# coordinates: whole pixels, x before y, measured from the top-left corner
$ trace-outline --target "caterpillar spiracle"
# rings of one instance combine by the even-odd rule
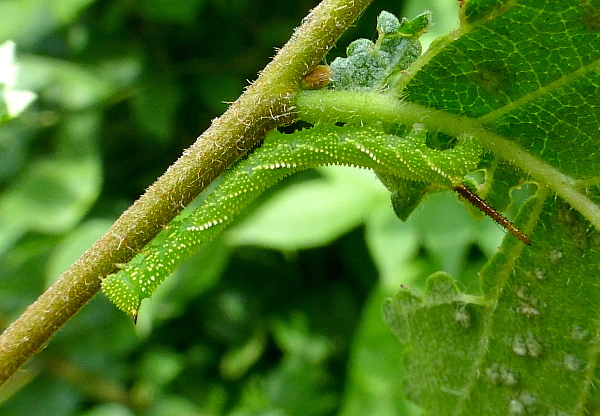
[[[131,316],[135,323],[142,300],[151,296],[159,284],[183,262],[204,245],[216,237],[234,218],[241,211],[269,187],[294,172],[325,165],[342,165],[366,168],[385,175],[392,175],[408,180],[436,184],[451,189],[461,184],[465,175],[477,167],[481,151],[479,141],[472,137],[461,137],[454,148],[442,151],[429,148],[425,142],[425,132],[422,125],[415,125],[409,133],[402,137],[371,128],[320,124],[308,129],[289,134],[273,132],[268,135],[263,145],[225,174],[221,182],[196,210],[182,220],[177,219],[168,227],[170,231],[164,243],[147,248],[141,262],[126,265],[121,271],[105,278],[102,285],[105,293],[116,306]]]

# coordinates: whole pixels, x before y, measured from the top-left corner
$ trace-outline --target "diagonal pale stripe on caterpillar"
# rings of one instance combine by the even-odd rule
[[[458,186],[466,174],[477,167],[481,151],[479,143],[474,137],[461,137],[454,148],[442,151],[426,147],[424,129],[419,125],[415,125],[412,131],[403,137],[385,133],[380,130],[365,127],[318,125],[312,128],[291,134],[271,133],[265,140],[264,144],[228,172],[218,186],[195,211],[183,220],[176,220],[169,226],[170,232],[164,244],[149,247],[142,261],[134,265],[130,263],[121,271],[103,279],[103,290],[113,303],[136,320],[141,301],[151,296],[158,285],[183,262],[204,245],[216,237],[232,220],[240,212],[270,186],[296,171],[327,165],[343,165],[361,167],[409,180],[440,185],[449,188]]]

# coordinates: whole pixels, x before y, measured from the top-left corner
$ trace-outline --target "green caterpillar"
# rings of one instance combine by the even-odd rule
[[[158,285],[183,262],[225,228],[237,214],[269,187],[294,172],[325,165],[345,165],[371,169],[382,177],[436,184],[450,189],[461,184],[465,175],[476,168],[481,152],[480,143],[473,137],[461,137],[454,148],[442,151],[427,147],[425,140],[425,131],[422,125],[415,125],[409,133],[402,137],[368,127],[318,125],[289,135],[273,132],[268,135],[263,145],[227,173],[221,182],[199,207],[187,217],[181,220],[176,219],[169,227],[170,231],[164,243],[148,248],[142,261],[135,264],[129,264],[121,271],[103,279],[103,290],[112,302],[136,321],[141,301],[151,296]]]

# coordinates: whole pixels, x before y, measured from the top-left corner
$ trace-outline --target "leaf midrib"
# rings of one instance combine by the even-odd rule
[[[296,100],[301,119],[311,122],[335,122],[339,121],[373,125],[375,121],[389,125],[399,124],[411,126],[416,123],[422,123],[427,130],[444,133],[454,137],[466,135],[478,138],[484,147],[499,157],[528,174],[541,186],[547,186],[583,215],[595,228],[600,229],[600,208],[578,189],[579,182],[550,165],[538,157],[530,153],[519,144],[488,129],[480,120],[399,100],[391,94],[364,93],[345,91],[306,91],[299,94]]]

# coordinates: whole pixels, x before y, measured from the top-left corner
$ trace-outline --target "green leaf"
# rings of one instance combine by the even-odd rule
[[[422,199],[425,194],[428,184],[423,182],[418,182],[407,180],[397,176],[391,175],[387,175],[383,173],[378,173],[378,177],[386,187],[386,188],[392,192],[391,196],[392,206],[397,217],[403,221],[406,221],[410,215],[421,202]]]
[[[594,357],[599,353],[594,338],[597,324],[594,312],[600,305],[600,295],[595,284],[590,284],[590,271],[595,270],[600,259],[600,232],[587,232],[578,214],[559,200],[547,199],[539,220],[554,224],[552,229],[541,229],[535,233],[537,243],[520,255],[519,248],[510,240],[484,270],[482,278],[485,292],[483,298],[471,298],[458,292],[448,276],[430,278],[425,299],[421,298],[404,289],[385,305],[386,319],[395,332],[410,349],[405,359],[410,387],[407,392],[411,398],[429,410],[430,414],[510,414],[512,408],[536,414],[581,414],[576,410],[597,406],[595,395],[589,384],[590,373],[595,371]],[[527,206],[532,210],[538,209],[541,201],[537,199]],[[432,361],[429,353],[435,347],[436,361]]]
[[[68,119],[58,131],[59,148],[54,156],[33,162],[16,182],[0,196],[0,253],[2,253],[28,231],[51,233],[66,232],[81,220],[97,197],[100,189],[101,175],[99,158],[93,140],[97,132],[98,114],[94,112],[79,114]]]
[[[479,315],[474,315],[481,310],[475,305],[464,302],[452,279],[446,273],[437,273],[428,279],[426,297],[422,298],[407,287],[400,290],[393,299],[384,304],[384,318],[401,341],[406,346],[405,365],[407,386],[405,391],[407,397],[423,407],[431,414],[452,414],[456,408],[456,402],[464,395],[459,394],[473,375],[472,364],[477,356],[475,347],[479,345],[483,330]],[[423,345],[433,349],[419,349]],[[433,350],[435,359],[430,356]]]
[[[539,2],[522,0],[505,9],[498,17],[481,26],[463,28],[466,32],[456,40],[448,38],[446,42],[422,57],[428,64],[408,84],[403,92],[411,102],[475,118],[495,132],[516,142],[551,166],[578,179],[598,175],[596,167],[600,159],[596,138],[598,121],[593,115],[600,102],[597,94],[600,75],[597,70],[599,32],[585,23],[584,16],[588,9],[577,2]]]
[[[37,0],[21,0],[17,1],[8,1],[0,2],[0,16],[5,16],[0,27],[0,41],[8,39],[13,39],[20,43],[22,42],[30,44],[48,35],[49,32],[71,22],[79,17],[79,12],[93,2],[92,0],[53,0],[41,2]]]
[[[392,77],[409,66],[421,52],[421,46],[417,39],[421,33],[427,30],[431,20],[431,13],[423,13],[411,21],[405,19],[401,22],[391,13],[384,11],[378,17],[377,25],[378,37],[376,44],[367,39],[357,39],[347,47],[347,58],[336,58],[330,66],[333,72],[332,81],[332,87],[337,90],[348,90],[361,91],[380,90],[388,83],[393,81]]]
[[[530,235],[533,245],[525,247],[508,236],[497,254],[481,272],[481,297],[461,292],[447,274],[431,275],[424,297],[405,287],[384,305],[385,319],[406,349],[406,394],[430,415],[585,415],[600,406],[595,382],[599,352],[596,340],[600,295],[596,281],[600,261],[599,204],[600,159],[598,125],[600,46],[599,28],[592,16],[600,16],[599,2],[519,1],[471,1],[464,4],[461,30],[438,41],[415,65],[420,69],[397,85],[407,102],[451,114],[468,116],[466,123],[478,124],[482,142],[492,153],[488,163],[486,188],[498,206],[510,206],[511,188],[524,181],[536,182],[536,195],[525,202],[514,222]],[[504,143],[500,147],[485,138],[488,134]]]
[[[402,349],[394,339],[388,328],[381,320],[381,304],[384,298],[381,288],[377,287],[370,295],[364,308],[359,328],[354,339],[353,349],[349,365],[349,369],[342,409],[339,414],[344,416],[383,415],[395,416],[399,414],[406,415],[419,414],[411,410],[411,403],[407,402],[398,386],[403,382],[404,373],[401,361]]]
[[[27,86],[37,91],[44,90],[44,99],[69,110],[78,110],[92,108],[110,97],[120,85],[118,83],[130,81],[136,74],[139,69],[136,62],[123,58],[115,62],[108,63],[100,69],[90,68],[71,62],[39,56],[26,56],[21,59],[22,70]]]

